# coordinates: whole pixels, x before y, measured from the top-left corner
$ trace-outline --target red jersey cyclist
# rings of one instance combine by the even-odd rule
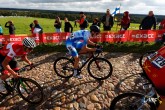
[[[17,60],[16,62],[15,57],[21,57],[23,61],[27,62],[30,65],[32,65],[32,62],[27,58],[27,54],[32,51],[33,48],[37,46],[36,45],[35,41],[31,38],[24,38],[22,42],[22,44],[14,43],[9,43],[3,46],[0,50],[0,71],[2,75],[0,77],[0,91],[4,91],[5,87],[4,89],[2,82],[7,79],[10,75],[13,75],[14,78],[18,78],[20,76],[14,71],[20,70],[18,69]]]
[[[159,94],[162,101],[162,102],[158,108],[158,110],[165,110],[165,46],[163,47],[154,53],[148,56],[146,61],[145,62],[143,66],[143,68],[147,75],[150,80],[151,80],[155,87],[158,94]]]

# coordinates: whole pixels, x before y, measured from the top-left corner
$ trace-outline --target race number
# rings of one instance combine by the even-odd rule
[[[152,63],[159,68],[163,68],[165,65],[165,58],[161,57],[163,56],[159,56],[153,60]]]

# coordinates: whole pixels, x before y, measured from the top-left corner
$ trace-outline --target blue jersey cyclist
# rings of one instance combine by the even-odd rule
[[[98,26],[94,25],[90,27],[90,31],[86,30],[80,30],[75,32],[70,35],[70,36],[66,41],[66,46],[69,51],[69,52],[73,57],[75,61],[74,64],[74,72],[73,76],[78,78],[82,78],[78,72],[79,62],[79,57],[78,53],[84,53],[98,51],[98,52],[102,50],[98,48],[90,48],[86,45],[88,44],[93,46],[97,46],[97,44],[93,42],[88,38],[96,36],[100,33],[100,28]]]

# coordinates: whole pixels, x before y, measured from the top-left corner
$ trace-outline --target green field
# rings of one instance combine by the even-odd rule
[[[39,23],[43,29],[44,33],[50,33],[55,32],[54,23],[55,20],[53,19],[40,18],[26,17],[4,17],[0,18],[0,23],[2,26],[4,33],[5,34],[9,34],[8,29],[9,28],[5,28],[5,23],[10,20],[12,20],[16,28],[16,34],[30,34],[30,30],[29,32],[30,29],[29,24],[33,22],[33,20],[37,19],[39,22]],[[129,30],[137,30],[139,26],[139,24],[131,23]],[[120,26],[117,27],[116,23],[115,23],[112,29],[112,31],[114,31],[119,30]],[[64,22],[62,19],[62,32],[64,29]],[[73,31],[79,30],[79,27],[75,28],[74,27]],[[74,22],[71,21],[72,26],[74,26]],[[101,30],[103,30],[102,26],[101,25]],[[77,25],[78,27],[78,22]],[[91,23],[90,24],[91,26]],[[89,27],[88,28],[89,30]]]

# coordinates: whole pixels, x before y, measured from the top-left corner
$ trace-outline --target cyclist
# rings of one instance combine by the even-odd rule
[[[80,30],[75,32],[70,35],[70,36],[66,41],[66,47],[69,51],[69,53],[73,56],[75,61],[74,64],[74,72],[73,76],[77,78],[83,78],[80,75],[79,71],[78,73],[79,61],[79,57],[78,53],[84,53],[97,51],[95,52],[101,52],[101,48],[90,48],[86,45],[88,44],[94,46],[98,46],[98,47],[100,46],[90,40],[89,38],[92,37],[97,36],[100,32],[100,28],[98,26],[94,25],[91,26],[90,27],[90,31],[86,30]]]
[[[20,76],[14,71],[20,70],[18,69],[17,60],[16,62],[15,57],[17,57],[17,56],[22,58],[22,60],[23,60],[28,63],[28,64],[32,66],[32,62],[27,58],[27,54],[32,51],[35,46],[36,48],[36,44],[35,41],[31,38],[27,38],[29,37],[23,39],[22,44],[14,43],[9,43],[3,46],[0,50],[0,72],[3,74],[0,76],[0,90],[2,91],[6,90],[5,89],[2,85],[3,80],[5,80],[12,74],[14,78],[18,78]]]
[[[165,110],[165,46],[163,47],[154,53],[148,56],[147,59],[144,63],[143,68],[146,73],[148,77],[154,85],[158,94],[159,94],[162,101],[162,102],[158,108],[158,110]]]

